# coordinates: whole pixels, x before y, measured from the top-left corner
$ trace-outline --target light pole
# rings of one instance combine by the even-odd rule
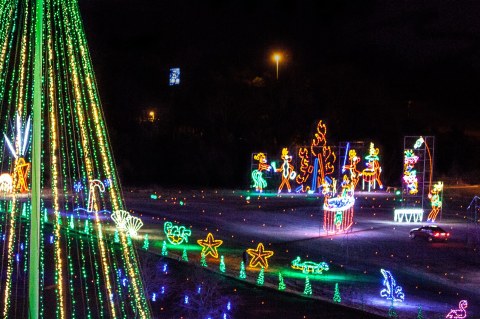
[[[276,63],[276,78],[278,81],[279,67],[279,62],[281,59],[281,55],[280,53],[276,53],[273,55],[273,59]]]

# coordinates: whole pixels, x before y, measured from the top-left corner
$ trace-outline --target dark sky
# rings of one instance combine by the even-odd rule
[[[303,113],[305,135],[310,135],[312,124],[323,117],[338,140],[361,138],[390,134],[396,128],[399,134],[420,135],[460,131],[460,137],[469,136],[477,130],[480,96],[480,2],[476,1],[261,1],[168,1],[80,0],[79,5],[83,17],[104,109],[113,130],[120,130],[124,117],[134,117],[150,107],[180,107],[184,102],[186,112],[195,113],[195,108],[202,108],[204,97],[198,91],[214,92],[217,99],[221,90],[225,96],[240,96],[237,83],[250,83],[256,76],[265,79],[268,86],[278,86],[270,92],[279,96],[274,105],[285,105],[274,110],[279,119],[291,118],[286,110],[294,107],[297,113]],[[168,84],[168,69],[173,66],[181,66],[183,91],[173,93]],[[274,82],[275,66],[270,57],[274,50],[281,50],[286,56],[279,69],[280,84]],[[277,138],[289,143],[300,129],[289,127],[290,135],[278,133]],[[182,94],[197,98],[198,106],[184,98]],[[300,123],[297,115],[290,123]],[[244,134],[232,131],[233,136]]]

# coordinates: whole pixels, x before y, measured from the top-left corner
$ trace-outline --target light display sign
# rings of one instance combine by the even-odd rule
[[[170,68],[169,79],[169,84],[170,86],[179,85],[180,83],[180,68]]]

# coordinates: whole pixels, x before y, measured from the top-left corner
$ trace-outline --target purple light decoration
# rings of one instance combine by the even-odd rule
[[[185,295],[184,299],[184,303],[187,304],[189,304],[189,299],[188,295]]]
[[[54,235],[50,235],[50,244],[53,244],[54,242]]]
[[[165,292],[165,286],[162,286],[161,289],[161,294],[164,294]]]
[[[165,263],[163,267],[163,272],[166,273],[167,271],[167,264]]]
[[[74,187],[75,192],[77,192],[77,193],[81,191],[83,188],[83,186],[81,182],[79,181],[75,183],[73,187]]]
[[[110,187],[111,185],[111,180],[108,178],[104,180],[103,183],[106,188]]]
[[[158,294],[154,293],[152,295],[152,302],[156,302],[157,295]]]
[[[227,310],[230,311],[231,309],[231,303],[232,302],[228,301],[227,306]]]
[[[128,282],[127,278],[123,278],[122,280],[122,284],[125,288],[126,286],[126,285]]]

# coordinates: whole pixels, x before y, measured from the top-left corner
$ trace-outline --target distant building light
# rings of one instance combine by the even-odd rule
[[[180,83],[180,68],[170,68],[169,83],[170,86],[177,85],[181,84]]]

